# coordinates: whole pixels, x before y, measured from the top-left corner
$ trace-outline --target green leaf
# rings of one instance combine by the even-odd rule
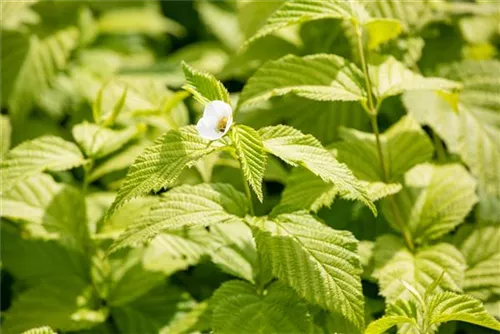
[[[19,220],[22,226],[31,237],[57,240],[67,247],[84,252],[89,235],[86,217],[85,204],[82,196],[76,189],[58,184],[48,175],[40,174],[22,181],[1,196],[2,208],[1,216],[14,220]]]
[[[8,229],[2,223],[2,242],[0,246],[2,254],[2,267],[18,280],[30,286],[37,286],[41,283],[53,279],[67,278],[70,279],[76,277],[85,278],[88,274],[88,263],[87,255],[74,249],[69,249],[56,240],[27,239],[19,232]]]
[[[135,138],[144,129],[140,126],[130,127],[120,130],[113,130],[92,123],[84,122],[73,127],[72,132],[76,142],[79,144],[86,156],[96,159],[104,157],[120,149],[131,140]]]
[[[444,292],[432,296],[428,303],[428,311],[430,315],[430,324],[438,324],[451,321],[461,321],[470,323],[500,331],[500,322],[487,313],[481,302],[468,295],[460,295],[450,292]]]
[[[387,172],[386,179],[390,182],[397,182],[402,175],[409,169],[418,164],[429,160],[433,154],[433,147],[432,143],[420,126],[412,117],[405,116],[391,127],[379,137],[381,142],[384,165]],[[384,181],[384,174],[379,163],[373,163],[379,161],[375,135],[352,129],[341,128],[339,132],[343,141],[332,146],[337,150],[337,158],[348,166],[359,179],[373,182]]]
[[[238,125],[233,128],[231,135],[236,152],[241,165],[241,168],[246,179],[254,191],[261,202],[263,201],[262,186],[262,181],[266,167],[267,157],[262,141],[258,132],[252,128],[244,125]]]
[[[226,89],[221,82],[218,81],[213,75],[198,71],[193,68],[183,61],[182,66],[186,80],[186,84],[182,88],[192,94],[195,99],[203,105],[214,100],[219,100],[229,104],[231,103],[228,91]]]
[[[93,297],[90,290],[90,285],[78,279],[61,278],[44,281],[20,294],[6,313],[5,320],[2,324],[2,330],[8,333],[18,333],[39,326],[45,325],[65,331],[75,331],[92,327],[106,320],[107,314],[106,309],[100,309],[92,308]]]
[[[160,36],[167,32],[177,36],[181,36],[185,33],[185,29],[178,23],[162,15],[161,9],[154,6],[146,6],[138,7],[121,8],[107,11],[99,17],[98,26],[101,33],[115,33],[119,34],[134,33],[141,33],[153,36]]]
[[[322,54],[302,57],[289,55],[277,60],[266,63],[249,79],[242,92],[239,101],[239,106],[251,105],[268,100],[274,97],[292,93],[298,96],[317,101],[364,101],[366,97],[362,72],[354,64],[339,56]]]
[[[83,155],[75,144],[66,141],[59,137],[49,136],[43,136],[23,143],[15,147],[7,153],[0,163],[2,192],[7,191],[21,181],[33,175],[46,171],[61,171],[71,169],[80,166],[85,163]]]
[[[203,227],[198,228],[191,228],[187,230],[177,231],[173,231],[166,233],[162,233],[155,237],[147,247],[144,256],[143,263],[145,270],[161,272],[168,276],[178,271],[187,269],[189,266],[197,264],[203,256],[208,254],[208,246],[204,244],[209,238],[208,233]]]
[[[172,130],[168,132],[156,139],[152,146],[148,147],[142,154],[138,156],[130,168],[126,177],[122,183],[115,200],[109,210],[108,216],[112,215],[116,209],[131,199],[138,196],[144,195],[152,191],[156,192],[162,189],[172,186],[181,173],[184,168],[190,167],[200,158],[214,151],[219,147],[213,143],[209,146],[209,141],[200,137],[193,126],[188,126],[176,130]]]
[[[339,163],[312,135],[305,135],[299,131],[288,126],[280,125],[276,126],[263,128],[259,130],[266,151],[280,158],[286,162],[294,166],[302,166],[321,178],[323,181],[333,183],[342,197],[353,200],[360,200],[366,205],[376,214],[376,209],[366,193],[366,190],[353,175],[346,165]]]
[[[485,301],[497,291],[500,291],[500,268],[498,264],[500,260],[500,226],[493,226],[481,225],[477,226],[471,225],[466,225],[461,228],[455,237],[454,243],[464,256],[467,263],[467,268],[465,274],[465,279],[463,287],[465,292],[481,300]]]
[[[107,300],[108,305],[115,307],[124,305],[146,294],[155,287],[161,285],[164,281],[165,276],[162,272],[148,270],[144,262],[145,258],[145,249],[132,249],[130,250],[113,254],[107,258],[101,259],[94,259],[93,264],[93,281],[99,292],[101,298]]]
[[[38,36],[34,34],[27,34],[16,31],[2,30],[1,42],[2,46],[1,61],[2,71],[1,75],[2,87],[1,91],[3,107],[8,107],[13,123],[22,122],[33,107],[35,99],[44,89],[48,87],[51,80],[59,71],[66,68],[71,51],[76,47],[79,33],[75,27],[63,27],[44,36]]]
[[[225,334],[242,333],[312,333],[312,322],[308,312],[307,305],[298,298],[294,292],[287,287],[279,283],[274,283],[267,288],[265,294],[259,293],[255,286],[245,282],[233,280],[223,284],[213,295],[211,302],[213,308],[212,325],[215,332]]]
[[[43,327],[34,328],[26,331],[21,334],[57,334],[57,333],[47,326],[41,326]]]
[[[262,219],[254,222],[256,240],[258,249],[265,261],[271,265],[273,274],[279,279],[290,286],[302,297],[331,311],[340,313],[349,323],[360,329],[364,327],[363,299],[360,280],[361,266],[356,250],[357,242],[350,232],[334,230],[322,224],[312,216],[303,212],[280,214],[270,220]]]
[[[24,28],[26,24],[35,24],[39,19],[38,15],[30,8],[37,0],[32,1],[22,2],[5,2],[1,4],[2,18],[1,26],[2,30],[16,30]]]
[[[419,293],[423,294],[427,286],[431,284],[444,273],[444,275],[439,283],[437,290],[441,291],[445,289],[457,291],[461,291],[466,266],[465,261],[462,255],[453,245],[445,243],[441,243],[434,245],[420,248],[414,253],[407,249],[402,240],[398,237],[390,235],[385,235],[378,238],[376,243],[373,257],[375,261],[375,269],[372,275],[378,280],[382,295],[389,301],[393,301],[401,298],[408,299],[411,295],[401,281],[405,281],[416,289]]]
[[[425,77],[419,74],[413,72],[408,69],[401,63],[391,56],[377,58],[372,57],[369,67],[369,73],[373,86],[374,93],[380,101],[390,96],[398,95],[406,91],[421,90],[451,90],[458,89],[462,87],[460,83],[441,78],[433,77]]]
[[[431,0],[410,1],[388,0],[373,0],[375,1],[366,2],[366,9],[375,17],[399,20],[403,26],[403,30],[408,33],[418,33],[421,29],[434,20],[439,20],[443,14],[436,10]]]
[[[368,35],[368,49],[372,50],[376,48],[382,44],[390,40],[395,38],[401,34],[402,30],[402,26],[400,21],[395,19],[381,18],[377,18],[375,19],[371,19],[364,23],[363,27],[366,31]]]
[[[175,230],[191,226],[207,226],[213,224],[227,222],[237,222],[248,212],[248,202],[244,195],[229,185],[219,184],[202,184],[195,186],[185,185],[174,189],[166,193],[157,204],[152,207],[139,222],[128,228],[112,246],[109,250],[110,253],[127,246],[137,246],[149,240],[164,230]]]
[[[416,325],[415,319],[409,318],[405,316],[389,315],[391,316],[385,316],[375,321],[371,322],[367,328],[364,333],[367,334],[382,334],[387,332],[391,328],[396,325],[407,324],[407,323]]]
[[[277,9],[276,12],[269,17],[265,25],[260,28],[255,35],[248,40],[246,44],[250,43],[258,39],[271,34],[286,27],[297,24],[321,19],[334,18],[349,20],[355,22],[362,22],[369,18],[369,15],[361,4],[336,0],[295,0],[285,2],[282,6]]]
[[[454,229],[463,222],[465,218],[477,201],[477,197],[475,193],[476,183],[464,167],[458,164],[438,165],[423,164],[414,168],[405,175],[405,188],[394,197],[400,212],[400,216],[408,228],[415,243],[419,244],[438,239]],[[397,227],[390,202],[383,202],[382,211],[390,223]]]
[[[10,147],[11,142],[11,138],[12,128],[11,126],[9,117],[4,115],[0,115],[0,142],[1,140],[0,147],[0,157],[3,157],[8,151]]]
[[[190,296],[179,288],[172,284],[162,284],[140,298],[119,307],[115,307],[111,308],[111,314],[116,323],[119,332],[124,333],[138,333],[151,334],[163,332],[170,333],[169,327],[187,315],[196,305]]]
[[[286,186],[282,194],[280,203],[283,205],[289,206],[297,208],[310,210],[316,212],[321,208],[325,206],[330,206],[337,194],[337,190],[334,184],[324,182],[323,180],[304,168],[296,168],[291,173],[287,181]]]
[[[406,107],[420,123],[428,125],[444,140],[449,151],[459,155],[477,179],[478,183],[480,201],[478,215],[481,221],[499,222],[498,211],[500,207],[500,177],[498,171],[500,167],[500,143],[497,139],[500,135],[499,125],[500,119],[498,112],[500,105],[500,99],[497,93],[500,88],[500,82],[496,74],[500,69],[500,62],[496,61],[475,62],[471,61],[465,61],[442,69],[443,74],[453,79],[463,80],[464,88],[460,94],[459,112],[455,112],[443,98],[431,92],[414,92],[405,94],[403,100]]]

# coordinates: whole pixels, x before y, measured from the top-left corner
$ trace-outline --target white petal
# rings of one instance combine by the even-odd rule
[[[207,123],[207,119],[204,117],[198,121],[196,128],[197,127],[198,132],[201,137],[210,140],[215,140],[220,138],[225,134],[220,132],[216,131],[216,126],[213,126],[211,121],[210,119]]]
[[[230,105],[222,101],[216,100],[208,103],[205,107],[203,117],[207,117],[207,116],[211,117],[215,116],[219,120],[224,117],[228,117],[232,116],[232,109]]]
[[[233,121],[232,115],[231,117],[228,117],[227,124],[225,129],[222,134],[223,135],[225,135],[229,130],[232,125]]]

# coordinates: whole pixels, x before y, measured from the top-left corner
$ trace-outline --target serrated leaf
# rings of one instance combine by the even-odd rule
[[[465,292],[481,300],[486,301],[490,297],[495,294],[495,291],[500,291],[500,266],[497,265],[500,263],[500,226],[489,226],[485,225],[475,226],[468,225],[461,228],[455,237],[454,243],[464,256],[467,263],[467,268],[465,274],[465,280],[463,286]]]
[[[435,245],[423,247],[419,249],[414,253],[407,249],[402,240],[395,236],[385,235],[377,239],[374,252],[375,266],[373,276],[378,279],[382,295],[389,301],[393,301],[399,299],[409,299],[410,293],[400,281],[404,281],[412,286],[422,295],[425,291],[426,287],[433,283],[444,271],[444,274],[436,291],[448,290],[461,291],[466,266],[465,261],[462,255],[453,245],[446,243],[440,243]]]
[[[233,280],[223,284],[215,293],[211,300],[211,304],[213,308],[212,325],[215,332],[231,334],[236,333],[246,333],[250,334],[259,333],[312,333],[312,324],[307,307],[295,294],[292,290],[279,283],[274,283],[268,287],[265,295],[259,294],[255,286],[242,281]]]
[[[334,184],[325,182],[320,178],[304,168],[296,168],[291,173],[288,179],[280,201],[281,204],[297,208],[310,210],[316,212],[321,208],[325,206],[330,206],[337,194],[337,191]]]
[[[45,325],[65,331],[75,331],[90,328],[106,320],[107,314],[106,309],[91,309],[89,292],[90,284],[76,278],[70,279],[66,278],[62,278],[43,281],[39,285],[32,287],[20,294],[6,314],[5,320],[2,324],[2,331],[9,333],[18,333],[38,326]]]
[[[251,105],[268,100],[276,96],[280,96],[292,93],[298,96],[317,101],[363,101],[366,96],[364,89],[362,72],[354,64],[339,56],[323,54],[301,57],[288,55],[280,59],[266,63],[249,79],[242,92],[239,101],[239,106]]]
[[[461,295],[450,292],[444,292],[432,296],[428,303],[428,311],[430,315],[430,324],[438,324],[451,321],[461,321],[470,323],[500,331],[500,322],[487,313],[481,302],[468,295]]]
[[[9,117],[5,115],[0,115],[0,157],[3,157],[8,151],[10,147],[11,139],[12,128],[11,126]]]
[[[243,279],[250,282],[254,282],[257,275],[257,267],[258,257],[255,243],[250,228],[242,222],[236,222],[234,223],[227,223],[215,225],[210,228],[209,253],[213,262],[225,272],[232,275]]]
[[[83,252],[89,237],[86,216],[84,200],[80,193],[71,187],[58,184],[49,175],[41,174],[29,178],[20,182],[7,192],[1,194],[2,208],[1,217],[5,217],[18,222],[32,238],[53,239],[58,240],[62,245]]]
[[[40,36],[11,30],[2,31],[1,41],[2,45],[1,63],[2,73],[1,77],[2,85],[1,93],[2,97],[2,107],[9,107],[9,113],[14,123],[21,122],[27,116],[34,104],[36,97],[48,86],[50,81],[58,72],[66,67],[71,51],[76,47],[79,33],[75,27],[62,27],[58,30],[52,31],[44,36]]]
[[[218,100],[231,104],[230,97],[228,92],[221,82],[218,81],[213,75],[198,71],[193,68],[183,61],[182,66],[186,80],[186,84],[182,88],[192,94],[195,99],[203,105],[211,101]]]
[[[130,127],[120,130],[113,130],[92,123],[84,122],[73,127],[72,132],[73,136],[82,149],[86,156],[96,159],[102,158],[120,149],[131,140],[135,138],[143,129],[142,126]]]
[[[500,121],[498,110],[500,106],[500,100],[497,93],[500,88],[500,82],[495,74],[500,70],[500,62],[496,61],[475,62],[471,61],[464,61],[442,69],[443,74],[453,79],[463,80],[464,88],[459,97],[460,101],[458,114],[439,96],[430,92],[420,92],[406,93],[403,99],[405,106],[415,117],[419,122],[429,125],[445,142],[449,152],[459,154],[478,181],[480,202],[478,215],[481,221],[499,222],[498,211],[500,207],[500,179],[498,171],[500,167],[500,145],[498,139],[500,132],[498,125]]]
[[[119,190],[116,198],[109,210],[108,216],[111,216],[116,209],[131,199],[148,193],[172,186],[181,173],[184,168],[191,167],[196,160],[214,151],[218,148],[217,144],[209,145],[209,141],[200,137],[193,126],[188,126],[176,130],[172,130],[168,132],[156,139],[152,146],[148,147],[142,154],[138,156],[130,168]]]
[[[118,330],[123,333],[170,333],[169,327],[187,315],[196,304],[190,296],[179,288],[172,284],[162,284],[141,297],[125,305],[111,308],[111,316],[115,319]]]
[[[297,24],[321,19],[332,18],[350,20],[356,22],[362,22],[369,18],[369,15],[361,4],[353,2],[348,2],[337,0],[295,0],[286,2],[273,13],[268,19],[265,25],[260,28],[255,35],[248,40],[246,44],[250,43],[258,39],[271,34],[286,27]]]
[[[398,95],[406,91],[421,90],[452,90],[461,88],[461,84],[456,82],[441,78],[433,77],[425,77],[408,69],[401,63],[391,56],[386,56],[372,59],[369,65],[369,74],[374,87],[373,88],[375,96],[380,100],[384,99],[391,96]]]
[[[248,209],[248,202],[243,194],[235,190],[232,186],[223,184],[203,184],[195,186],[185,185],[174,189],[166,193],[157,204],[153,205],[151,208],[139,222],[129,227],[112,246],[109,250],[110,253],[127,246],[136,246],[146,242],[164,230],[177,230],[184,227],[195,226],[206,226],[217,223],[230,222],[237,222],[245,215]]]
[[[236,152],[241,165],[241,168],[246,179],[254,191],[261,202],[263,201],[262,184],[264,173],[266,168],[267,156],[262,141],[258,132],[249,126],[239,125],[233,128],[231,135]]]
[[[346,165],[339,163],[312,135],[304,135],[299,131],[290,127],[282,125],[275,126],[263,128],[259,130],[265,149],[270,153],[280,158],[286,162],[294,166],[300,165],[306,168],[326,182],[333,183],[342,197],[353,200],[360,200],[372,210],[376,214],[376,209],[368,197],[366,190],[353,175]]]
[[[404,32],[413,33],[418,32],[429,23],[440,18],[443,14],[436,10],[432,3],[432,0],[406,1],[403,2],[398,0],[373,0],[375,1],[366,2],[366,9],[375,17],[394,19],[399,20],[403,25]]]
[[[191,228],[187,230],[174,231],[167,233],[162,233],[155,237],[148,246],[145,252],[143,262],[144,268],[149,271],[153,271],[160,272],[168,276],[178,271],[187,269],[189,266],[197,264],[201,259],[203,255],[207,255],[209,251],[208,246],[203,243],[210,239],[208,233],[204,228]]]
[[[367,334],[381,334],[385,333],[394,326],[404,324],[416,324],[416,320],[405,316],[388,315],[370,323],[366,329],[364,333]]]
[[[366,31],[368,35],[368,49],[372,50],[376,48],[382,44],[390,40],[395,38],[401,34],[402,30],[402,26],[400,21],[395,19],[383,18],[377,18],[375,19],[371,19],[364,23],[363,27]]]
[[[331,311],[340,313],[350,324],[360,329],[364,326],[363,302],[360,279],[361,267],[358,256],[356,252],[357,242],[350,232],[334,230],[322,224],[312,216],[303,212],[281,214],[269,220],[263,219],[254,222],[256,240],[258,249],[265,261],[271,265],[273,274],[279,279],[291,286],[302,297]]]
[[[7,191],[22,180],[36,174],[46,171],[61,171],[71,169],[80,166],[85,163],[84,157],[76,145],[59,137],[51,136],[43,136],[23,143],[15,147],[7,153],[0,163],[2,192]]]
[[[433,151],[433,147],[432,143],[416,121],[411,117],[405,116],[380,136],[380,140],[382,148],[382,153],[387,174],[387,181],[393,182],[397,182],[402,175],[413,166],[426,161],[432,157]],[[379,160],[376,144],[376,139],[374,134],[362,132],[352,129],[340,128],[340,137],[344,140],[340,143],[336,143],[332,146],[338,151],[336,155],[339,160],[347,164],[349,167],[359,179],[373,182],[384,181],[384,174],[379,163],[373,163]]]
[[[22,334],[57,334],[57,333],[47,326],[43,326],[41,327],[34,328],[23,332]]]
[[[394,198],[400,210],[400,218],[408,228],[415,243],[420,244],[435,240],[451,231],[463,222],[465,218],[477,201],[477,197],[475,193],[476,182],[462,166],[457,164],[439,165],[422,164],[409,171],[405,176],[405,189],[398,193]],[[390,203],[383,202],[382,211],[390,223],[397,227]]]

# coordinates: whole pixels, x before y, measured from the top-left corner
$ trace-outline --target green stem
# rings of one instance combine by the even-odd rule
[[[90,171],[92,170],[93,166],[93,162],[92,160],[88,160],[90,161],[84,165],[83,166],[83,170],[84,174],[83,176],[82,193],[85,195],[87,191],[89,183],[90,183],[89,180]]]
[[[387,168],[386,169],[380,138],[380,133],[377,121],[377,116],[379,104],[375,105],[374,100],[371,82],[369,76],[368,65],[365,58],[363,43],[363,33],[362,28],[358,25],[355,26],[357,34],[357,42],[359,55],[364,75],[367,92],[368,106],[367,111],[370,117],[372,129],[375,135],[377,151],[381,170],[383,175],[383,181],[388,184],[389,178]],[[388,198],[395,223],[401,232],[408,248],[413,251],[415,248],[409,231],[404,224],[404,222],[399,213],[399,210],[396,202],[394,196],[389,196]]]

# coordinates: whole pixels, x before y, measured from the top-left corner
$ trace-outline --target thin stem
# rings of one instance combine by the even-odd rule
[[[376,138],[376,144],[379,161],[383,176],[383,181],[388,184],[389,178],[387,168],[386,169],[380,138],[380,133],[377,121],[377,114],[380,106],[378,102],[375,106],[371,82],[369,76],[368,65],[365,58],[363,43],[363,33],[362,28],[358,25],[356,25],[358,51],[364,75],[367,92],[368,106],[367,111],[370,116],[372,128]],[[399,213],[398,207],[396,202],[394,196],[389,196],[388,199],[395,222],[402,234],[408,248],[413,251],[415,247],[412,240],[410,232],[406,228],[404,222]]]
[[[363,44],[363,33],[362,28],[358,25],[356,25],[357,39],[358,50],[361,63],[364,75],[365,82],[367,90],[368,100],[368,106],[370,114],[372,114],[376,112],[374,101],[372,94],[372,87],[369,75],[368,66],[365,58]]]
[[[94,161],[90,160],[84,165],[83,166],[83,170],[84,174],[83,176],[82,193],[85,195],[87,191],[90,179],[89,181],[90,170],[91,171],[93,167],[93,162]]]

